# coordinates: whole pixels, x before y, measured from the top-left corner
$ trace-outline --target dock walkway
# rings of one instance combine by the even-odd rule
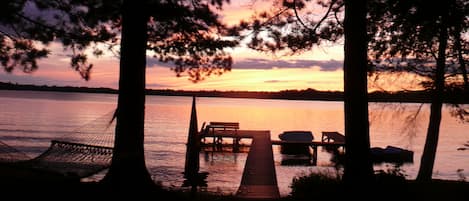
[[[323,132],[321,141],[304,142],[271,140],[270,131],[256,130],[228,130],[225,129],[221,130],[214,130],[201,134],[201,138],[205,141],[205,138],[214,138],[214,145],[216,142],[215,138],[223,138],[223,137],[236,139],[251,138],[252,140],[243,172],[241,183],[236,193],[236,197],[244,199],[267,199],[265,200],[279,199],[280,195],[278,187],[272,147],[272,145],[292,144],[303,145],[307,145],[312,147],[314,151],[313,156],[313,162],[315,165],[317,158],[317,148],[320,146],[336,149],[345,145],[345,137],[341,134],[337,132]]]
[[[280,195],[278,187],[273,155],[272,144],[270,136],[270,131],[246,130],[238,130],[234,133],[233,131],[220,131],[210,132],[202,135],[203,138],[208,137],[222,137],[251,138],[252,140],[245,165],[240,185],[236,193],[236,197],[244,199],[264,199],[271,200],[280,198]]]
[[[252,143],[245,165],[240,186],[237,191],[236,196],[240,198],[255,199],[277,199],[281,197],[278,188],[271,141],[270,136],[270,131],[249,131],[249,133],[241,132],[238,133],[251,134],[252,138]]]

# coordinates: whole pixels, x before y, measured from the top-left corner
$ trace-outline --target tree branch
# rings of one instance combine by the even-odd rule
[[[294,12],[296,17],[299,22],[304,28],[308,29],[310,28],[306,26],[300,17],[297,10],[297,0],[294,0]]]
[[[8,33],[0,29],[0,34],[1,34],[7,37],[8,38],[9,38],[14,41],[18,40],[16,38],[12,36]]]
[[[326,20],[329,15],[329,14],[331,11],[333,6],[336,2],[336,0],[332,0],[328,9],[324,16],[321,18],[313,29],[314,32],[316,32],[316,31],[322,23],[325,19]]]
[[[44,24],[30,18],[19,13],[15,13],[15,15],[16,15],[22,19],[26,21],[42,27],[50,30],[54,32],[55,33],[59,32],[60,31],[51,26],[48,26]]]
[[[262,27],[270,22],[274,19],[278,17],[284,13],[284,12],[288,10],[288,8],[286,8],[282,10],[276,14],[265,21],[266,22],[261,23],[259,27]],[[254,32],[255,31],[260,31],[261,29],[257,30],[252,30],[250,33],[243,35],[245,36],[241,36],[241,38],[244,38],[248,36],[253,34]]]

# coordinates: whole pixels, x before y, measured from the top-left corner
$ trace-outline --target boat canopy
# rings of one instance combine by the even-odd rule
[[[279,138],[282,140],[287,141],[313,141],[314,137],[311,131],[284,131],[283,133],[279,134]]]

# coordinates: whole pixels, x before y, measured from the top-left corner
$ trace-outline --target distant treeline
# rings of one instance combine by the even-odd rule
[[[270,99],[303,100],[312,100],[335,101],[343,101],[343,92],[339,91],[319,91],[314,89],[298,90],[285,90],[277,92],[265,92],[243,91],[222,91],[212,90],[208,91],[204,90],[200,91],[173,90],[169,89],[159,90],[147,89],[147,95],[180,96],[216,97],[243,98]],[[431,93],[428,91],[400,91],[398,92],[371,92],[368,97],[370,102],[404,102],[425,103],[431,101]],[[71,92],[94,93],[104,93],[117,94],[117,89],[105,88],[73,87],[71,86],[51,86],[41,85],[43,86],[17,84],[0,82],[0,90],[21,90],[44,91]],[[469,94],[465,93],[461,90],[454,89],[445,93],[444,102],[449,103],[469,103]]]
[[[73,92],[94,93],[107,93],[116,94],[117,90],[109,88],[95,88],[83,87],[61,86],[52,86],[42,85],[38,86],[38,85],[16,84],[10,83],[0,82],[0,89],[3,90],[21,90],[42,91],[46,91],[67,92]]]

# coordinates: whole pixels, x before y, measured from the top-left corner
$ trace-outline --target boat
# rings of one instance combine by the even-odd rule
[[[385,162],[392,163],[413,163],[413,151],[407,150],[399,147],[391,146],[387,146],[386,148],[376,147],[372,147],[371,150],[371,158],[374,163],[381,163]]]
[[[310,145],[305,143],[309,143],[313,141],[314,137],[311,131],[284,131],[284,132],[278,135],[279,139],[284,142],[287,142],[287,143],[285,143],[280,146],[280,150],[281,154],[302,155],[311,155],[310,149]],[[293,142],[292,143],[292,144],[288,144],[288,142]],[[301,142],[303,142],[306,144],[301,144]]]

